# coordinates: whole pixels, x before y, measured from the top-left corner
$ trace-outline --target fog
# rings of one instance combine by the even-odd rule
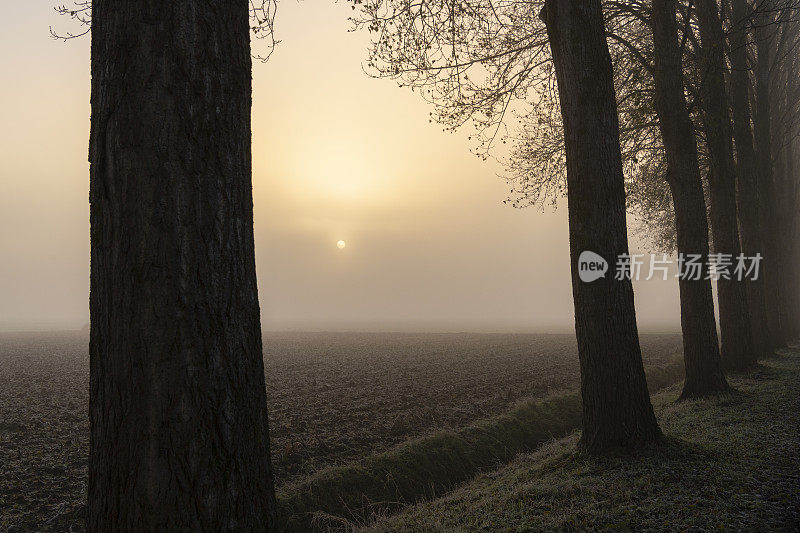
[[[263,329],[272,330],[569,331],[573,322],[565,204],[556,210],[514,209],[503,204],[509,189],[496,162],[480,160],[469,153],[471,128],[452,134],[429,122],[429,108],[420,97],[388,80],[369,79],[362,71],[367,42],[364,34],[348,33],[350,8],[345,4],[281,3],[276,24],[281,43],[268,63],[254,62],[253,148],[256,251]],[[0,86],[0,230],[0,330],[81,328],[88,320],[88,217],[89,37],[63,42],[49,38],[48,25],[63,32],[77,28],[55,16],[49,2],[17,2],[6,5],[0,27],[0,67],[7,81]],[[638,319],[641,330],[677,330],[679,311],[677,281],[635,283]],[[633,249],[645,251],[644,245],[632,240]]]

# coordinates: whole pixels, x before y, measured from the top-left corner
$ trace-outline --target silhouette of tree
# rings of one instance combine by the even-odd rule
[[[275,528],[275,501],[270,461],[265,383],[255,269],[251,175],[251,72],[250,33],[253,17],[270,27],[272,11],[254,12],[253,3],[185,0],[163,3],[134,0],[122,3],[97,0],[73,16],[91,25],[90,219],[91,223],[90,442],[88,524],[90,531],[157,530],[261,531]]]
[[[583,446],[592,453],[619,445],[637,445],[657,439],[660,434],[647,393],[636,326],[631,280],[603,279],[590,284],[580,281],[577,270],[578,257],[584,249],[596,252],[614,265],[617,256],[628,253],[624,185],[617,112],[610,58],[599,0],[578,7],[575,2],[556,3],[472,0],[462,2],[381,0],[353,0],[360,13],[354,18],[355,26],[369,31],[373,39],[366,67],[373,75],[392,78],[422,94],[434,107],[431,118],[451,129],[473,122],[478,156],[489,157],[493,146],[508,139],[510,119],[538,134],[544,142],[527,144],[548,147],[550,152],[530,162],[532,166],[566,176],[566,182],[548,175],[540,182],[524,185],[538,200],[554,192],[566,191],[569,199],[570,239],[577,335],[582,369],[583,421]],[[539,9],[545,5],[546,26],[539,18]]]
[[[700,91],[700,112],[706,147],[708,166],[707,177],[710,201],[710,217],[714,252],[732,258],[739,257],[741,251],[736,194],[737,171],[734,155],[729,102],[724,76],[727,69],[724,52],[725,39],[717,0],[696,0],[696,9],[700,38],[700,47],[698,51],[698,63],[702,76]],[[717,282],[717,291],[720,331],[720,351],[723,364],[728,369],[743,370],[756,364],[757,356],[753,342],[754,337],[745,284],[735,279],[721,277]]]
[[[762,252],[762,228],[758,197],[759,193],[756,171],[757,167],[751,122],[751,112],[749,100],[750,70],[748,55],[748,33],[745,25],[748,18],[748,8],[746,0],[732,0],[730,9],[727,16],[728,28],[728,57],[730,65],[729,102],[731,110],[732,132],[736,150],[738,209],[742,252],[751,257]],[[774,351],[768,334],[767,311],[762,275],[759,279],[746,282],[748,300],[754,344],[754,358],[759,359],[769,356]]]
[[[655,105],[665,149],[667,169],[666,179],[669,184],[675,208],[678,250],[687,258],[693,256],[700,259],[701,267],[698,275],[682,276],[679,282],[686,377],[682,397],[693,397],[726,390],[728,386],[721,369],[711,284],[706,276],[709,247],[707,217],[694,130],[686,101],[681,51],[676,16],[676,2],[672,0],[653,0],[651,21],[653,34]]]
[[[581,390],[583,403],[582,434],[581,445],[590,452],[601,452],[616,446],[639,446],[659,439],[661,435],[651,406],[643,369],[637,330],[631,280],[613,276],[586,284],[579,279],[578,262],[582,251],[591,250],[613,260],[628,253],[625,211],[625,194],[617,110],[610,54],[608,50],[600,0],[577,2],[547,0],[541,16],[546,22],[558,86],[565,144],[573,293],[581,372]]]

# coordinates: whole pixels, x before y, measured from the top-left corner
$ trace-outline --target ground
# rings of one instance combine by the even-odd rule
[[[610,530],[691,531],[695,530],[792,531],[800,530],[800,350],[796,347],[765,363],[755,372],[730,378],[736,393],[709,399],[675,403],[680,387],[673,387],[655,395],[654,402],[667,441],[635,454],[619,454],[603,458],[588,458],[576,452],[577,434],[552,442],[532,454],[522,456],[507,466],[482,476],[435,501],[420,504],[368,527],[370,531],[485,531]]]
[[[579,387],[579,368],[575,334],[464,334],[362,333],[281,333],[266,335],[264,341],[273,456],[278,485],[289,483],[332,464],[340,464],[384,451],[411,438],[444,428],[459,428],[476,420],[505,412],[521,399],[543,396],[554,390]],[[646,366],[663,366],[682,349],[678,334],[648,334],[642,336],[643,356]]]
[[[522,398],[541,396],[553,389],[578,386],[577,349],[573,335],[390,334],[386,333],[269,333],[264,338],[273,457],[278,488],[328,466],[355,460],[386,450],[410,438],[443,428],[460,427],[477,419],[502,413]],[[65,523],[77,523],[86,495],[88,443],[88,335],[84,332],[0,334],[0,532],[13,525],[25,530],[62,530]],[[661,365],[680,349],[680,338],[677,334],[643,335],[644,356],[648,364]]]
[[[757,373],[732,379],[739,393],[717,399],[674,404],[679,388],[671,388],[655,396],[657,411],[669,441],[640,455],[588,460],[574,453],[575,436],[551,442],[532,455],[513,456],[514,450],[527,448],[532,421],[546,420],[563,435],[571,429],[562,413],[576,419],[574,400],[563,394],[547,405],[538,400],[578,386],[577,352],[572,335],[293,334],[266,335],[265,357],[278,489],[282,504],[294,509],[324,509],[317,497],[332,480],[354,492],[366,492],[361,480],[374,481],[376,472],[420,475],[447,467],[435,459],[461,453],[469,465],[454,479],[470,480],[445,496],[373,523],[334,516],[312,517],[319,527],[373,527],[380,530],[591,529],[607,527],[665,529],[726,527],[736,529],[798,529],[798,426],[800,371],[797,350],[765,363]],[[86,490],[88,356],[85,334],[0,335],[0,531],[81,529]],[[650,370],[674,364],[679,335],[643,335],[644,362]],[[404,463],[409,457],[435,458],[429,470],[414,470]],[[655,381],[674,383],[674,373],[663,373]],[[430,496],[431,483],[419,494]],[[459,450],[440,449],[457,443]],[[495,471],[499,462],[512,464]]]

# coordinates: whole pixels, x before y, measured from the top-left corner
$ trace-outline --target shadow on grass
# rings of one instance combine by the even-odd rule
[[[592,471],[607,473],[617,468],[637,470],[646,468],[656,474],[659,466],[667,466],[673,463],[683,468],[694,462],[700,464],[719,457],[719,453],[706,446],[670,435],[666,435],[659,441],[640,448],[620,448],[611,450],[601,455],[590,455],[583,453],[576,448],[566,453],[557,461],[549,462],[542,465],[545,470],[556,468],[567,470],[580,470],[589,467]]]

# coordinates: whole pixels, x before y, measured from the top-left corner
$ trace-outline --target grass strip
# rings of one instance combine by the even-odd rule
[[[481,473],[508,462],[520,453],[531,451],[551,439],[565,436],[580,427],[581,404],[578,392],[569,392],[540,399],[523,400],[508,412],[456,430],[437,432],[407,441],[386,452],[368,457],[360,461],[324,469],[305,479],[282,488],[278,493],[280,526],[287,531],[305,531],[351,524],[364,524],[413,503],[437,497]],[[683,377],[683,358],[676,356],[666,366],[647,369],[648,385],[652,392],[680,381]]]
[[[800,520],[800,435],[797,430],[800,419],[800,350],[796,347],[764,362],[758,370],[729,377],[735,392],[700,400],[677,402],[678,385],[652,397],[666,441],[631,453],[620,453],[594,458],[577,453],[577,432],[563,439],[553,441],[528,454],[524,454],[499,469],[480,475],[440,498],[410,506],[396,515],[384,517],[366,529],[377,532],[524,531],[796,531]]]

